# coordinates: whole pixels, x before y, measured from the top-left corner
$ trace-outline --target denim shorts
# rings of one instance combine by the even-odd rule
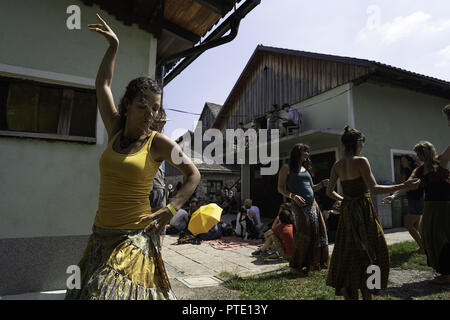
[[[419,200],[412,200],[408,199],[408,209],[407,213],[409,214],[420,215],[423,213],[424,205],[424,199],[422,198]]]

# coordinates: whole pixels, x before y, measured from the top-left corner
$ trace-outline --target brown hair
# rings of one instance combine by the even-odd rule
[[[357,145],[357,141],[361,140],[365,141],[365,137],[364,137],[363,133],[358,130],[347,125],[344,129],[344,133],[341,137],[341,141],[343,144],[345,149],[345,153],[356,154]]]
[[[437,171],[439,166],[439,162],[437,159],[437,154],[434,145],[427,141],[421,141],[414,146],[414,150],[417,154],[422,156],[424,160],[424,166],[429,170],[431,170],[435,172]]]
[[[132,102],[136,97],[140,97],[145,100],[145,95],[152,94],[161,95],[162,90],[157,81],[149,77],[138,77],[138,78],[131,80],[127,86],[126,91],[124,95],[121,99],[119,105],[119,112],[121,120],[121,128],[125,127],[126,117],[126,111],[128,104]],[[165,124],[166,115],[165,111],[161,105],[156,115],[150,123],[149,128],[150,130],[161,132]]]

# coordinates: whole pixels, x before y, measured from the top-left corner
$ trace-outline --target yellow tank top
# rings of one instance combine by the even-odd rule
[[[102,155],[99,161],[100,173],[100,181],[99,204],[94,223],[97,227],[116,229],[141,229],[149,222],[138,224],[141,218],[151,213],[149,198],[149,194],[152,187],[154,177],[161,163],[153,160],[150,155],[150,150],[151,144],[156,132],[155,130],[141,149],[137,153],[127,155],[119,153],[113,150],[113,143],[119,136],[122,130],[120,130],[111,140]]]

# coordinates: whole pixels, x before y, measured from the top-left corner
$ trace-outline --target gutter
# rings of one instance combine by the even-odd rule
[[[204,52],[209,49],[222,45],[231,41],[237,36],[241,20],[252,10],[258,5],[260,4],[261,0],[248,0],[243,4],[229,17],[206,38],[202,44],[167,57],[159,61],[157,65],[157,70],[161,69],[162,73],[161,79],[161,86],[163,87],[171,81]],[[168,75],[164,77],[165,71],[165,65],[182,58],[184,58]],[[229,31],[231,32],[227,36],[223,36]]]

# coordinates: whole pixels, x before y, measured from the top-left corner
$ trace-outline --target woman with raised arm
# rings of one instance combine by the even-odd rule
[[[99,69],[96,81],[97,100],[101,116],[108,134],[108,145],[100,159],[100,181],[99,204],[93,227],[93,232],[89,239],[87,247],[79,264],[81,271],[81,288],[68,290],[65,299],[146,299],[175,299],[161,257],[159,235],[162,229],[193,193],[200,180],[200,175],[197,169],[174,141],[158,132],[164,113],[161,106],[161,89],[154,79],[143,77],[132,80],[128,85],[117,110],[115,106],[111,89],[115,61],[119,45],[118,37],[98,14],[99,24],[89,24],[89,29],[104,36],[108,40],[109,45]],[[175,197],[167,206],[152,213],[149,202],[149,195],[155,175],[162,161],[170,163],[184,175],[184,184]],[[172,154],[177,157],[177,161],[172,161]]]
[[[278,192],[292,201],[294,215],[292,220],[294,228],[294,251],[291,257],[289,265],[292,273],[306,273],[323,269],[327,269],[329,256],[327,231],[323,217],[313,194],[327,185],[328,180],[322,180],[319,184],[314,184],[311,176],[312,168],[311,161],[309,157],[309,146],[300,143],[295,145],[291,151],[290,156],[289,165],[284,165],[280,170],[278,178]]]
[[[423,164],[415,170],[414,175],[420,179],[425,191],[424,211],[420,228],[420,232],[424,249],[427,256],[428,265],[442,275],[436,277],[432,282],[440,284],[450,284],[450,172],[448,169],[448,159],[446,160],[443,155],[437,156],[434,145],[427,141],[421,141],[415,145],[414,150]]]
[[[420,180],[416,179],[407,181],[399,185],[383,186],[377,184],[372,172],[368,159],[360,156],[365,140],[364,135],[358,130],[345,126],[345,131],[341,138],[345,151],[344,157],[333,165],[327,191],[327,196],[341,202],[341,213],[336,236],[336,240],[331,259],[327,280],[327,285],[334,287],[336,295],[344,295],[344,299],[358,299],[358,290],[360,290],[363,298],[368,301],[372,298],[371,291],[367,285],[367,280],[371,273],[367,273],[369,266],[374,265],[379,267],[380,274],[379,283],[380,287],[374,289],[386,289],[389,272],[389,254],[383,231],[374,208],[370,195],[394,192],[403,189],[412,189],[418,187]],[[342,197],[334,191],[339,178],[345,195]]]

